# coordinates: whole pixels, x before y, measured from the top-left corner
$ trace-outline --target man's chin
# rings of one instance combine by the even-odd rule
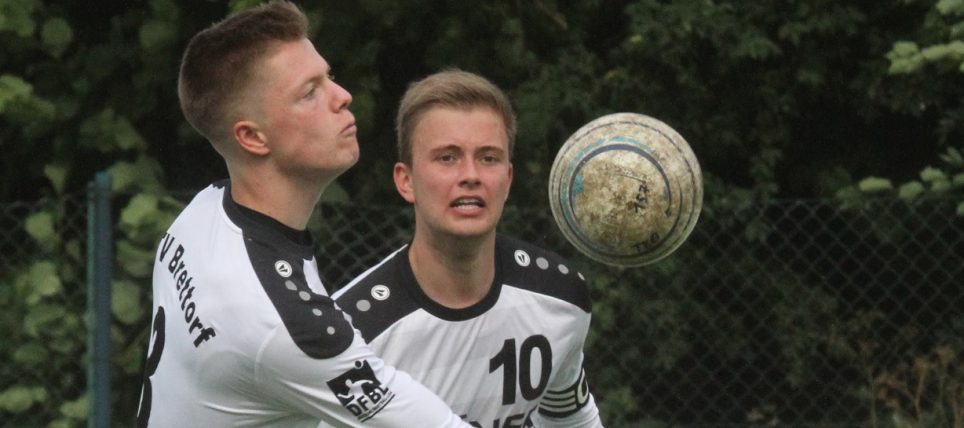
[[[489,238],[494,237],[496,232],[494,227],[462,227],[458,228],[453,228],[448,231],[450,236],[462,240],[480,241]]]

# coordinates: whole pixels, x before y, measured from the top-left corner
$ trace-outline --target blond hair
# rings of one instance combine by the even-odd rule
[[[437,107],[449,107],[463,109],[478,107],[488,107],[500,115],[503,120],[508,141],[508,153],[511,159],[513,151],[516,132],[516,118],[510,102],[502,90],[485,78],[476,74],[459,70],[451,69],[433,74],[410,85],[402,98],[396,118],[396,134],[399,160],[410,166],[412,162],[412,134],[422,116],[431,109]]]

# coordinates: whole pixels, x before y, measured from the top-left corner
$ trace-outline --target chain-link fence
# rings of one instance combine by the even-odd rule
[[[591,281],[594,304],[593,327],[586,349],[586,371],[608,427],[912,426],[957,428],[964,425],[964,220],[954,213],[960,197],[913,201],[883,199],[846,203],[828,200],[804,200],[757,203],[708,200],[700,220],[688,241],[673,255],[651,266],[623,270],[600,265],[576,253],[558,232],[548,210],[508,207],[500,230],[562,253]],[[77,273],[56,292],[32,298],[21,275],[49,254],[26,233],[23,219],[51,202],[36,205],[12,204],[0,207],[4,224],[0,250],[17,256],[4,258],[0,299],[7,339],[0,343],[0,426],[47,426],[52,420],[75,421],[62,415],[83,392],[82,348],[57,349],[56,340],[40,323],[23,321],[38,305],[59,307],[61,319],[82,317],[83,273]],[[318,239],[318,260],[326,285],[338,287],[410,238],[413,215],[408,207],[324,205],[312,227]],[[9,391],[12,386],[44,387],[44,399],[14,406]],[[55,257],[58,271],[83,271],[83,257],[70,256],[72,246],[61,243],[65,249]],[[139,384],[115,380],[114,395],[138,396]],[[83,235],[84,223],[64,217],[62,225],[68,235]],[[117,331],[135,343],[141,331]],[[114,417],[115,426],[128,426],[130,419]],[[134,409],[114,408],[115,414],[131,415]],[[83,199],[54,205],[77,205]],[[82,324],[72,333],[82,337]]]
[[[86,414],[85,341],[87,330],[84,321],[86,306],[85,273],[86,219],[85,195],[79,194],[30,202],[0,203],[0,334],[3,338],[0,342],[0,427],[19,427],[72,426],[82,423]]]
[[[595,323],[586,351],[590,382],[610,426],[658,427],[665,426],[962,426],[964,422],[964,220],[954,214],[959,200],[931,199],[912,202],[882,199],[849,203],[827,200],[776,201],[764,204],[709,202],[690,239],[673,255],[650,267],[623,270],[601,266],[576,253],[562,238],[548,212],[509,207],[500,230],[537,243],[571,258],[593,282]],[[319,258],[329,284],[342,284],[383,255],[409,239],[410,209],[325,207]]]

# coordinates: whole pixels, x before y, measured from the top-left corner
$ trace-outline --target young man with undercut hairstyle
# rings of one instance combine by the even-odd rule
[[[155,261],[153,281],[153,320],[137,424],[142,427],[315,427],[322,421],[336,426],[409,428],[468,426],[432,392],[377,358],[324,290],[306,224],[324,189],[357,161],[359,153],[354,116],[348,109],[353,97],[331,79],[330,66],[307,38],[308,21],[300,9],[288,1],[273,1],[231,16],[194,36],[183,55],[177,91],[185,117],[224,159],[230,178],[203,189],[181,212],[160,242]]]

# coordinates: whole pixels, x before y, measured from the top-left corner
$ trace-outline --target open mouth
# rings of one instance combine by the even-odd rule
[[[485,203],[482,199],[473,197],[466,197],[457,199],[450,204],[450,207],[457,208],[481,208],[485,207]]]

